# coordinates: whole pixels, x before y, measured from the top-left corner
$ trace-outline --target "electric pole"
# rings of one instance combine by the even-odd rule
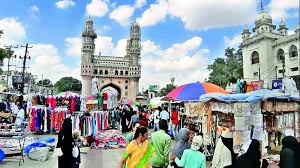
[[[9,81],[10,71],[9,67],[11,66],[10,63],[10,61],[13,55],[12,54],[12,48],[18,48],[18,45],[16,46],[9,45],[9,46],[4,45],[4,46],[8,51],[9,57],[8,58],[7,73],[7,82],[6,80],[7,88],[7,92],[9,92]],[[16,54],[15,57],[16,59]]]
[[[25,77],[26,61],[26,60],[31,58],[30,57],[29,55],[28,57],[28,48],[32,48],[32,46],[29,46],[28,43],[24,46],[20,46],[23,47],[25,47],[25,53],[23,59],[22,75],[22,81],[20,90],[23,95],[24,93],[24,91]]]

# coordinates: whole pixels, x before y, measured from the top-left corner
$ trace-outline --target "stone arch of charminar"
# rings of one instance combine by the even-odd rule
[[[100,86],[99,92],[100,91],[101,92],[105,90],[105,89],[109,89],[110,88],[114,89],[118,92],[119,96],[118,94],[118,100],[120,100],[122,93],[122,92],[121,88],[113,83],[109,83],[107,84],[103,85],[105,86]]]

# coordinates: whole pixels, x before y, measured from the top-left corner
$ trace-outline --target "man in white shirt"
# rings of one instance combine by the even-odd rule
[[[159,123],[160,119],[159,116],[161,111],[162,111],[161,107],[158,107],[157,111],[156,109],[154,113],[153,112],[154,125],[153,130],[154,132],[158,130],[159,130]]]
[[[22,109],[21,105],[18,105],[19,110],[17,114],[16,123],[17,126],[22,128],[24,120],[25,120],[25,112],[23,108]]]

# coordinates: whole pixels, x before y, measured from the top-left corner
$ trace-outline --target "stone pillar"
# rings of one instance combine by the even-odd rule
[[[92,83],[92,77],[90,76],[82,76],[82,95],[85,96],[89,96],[91,95]]]

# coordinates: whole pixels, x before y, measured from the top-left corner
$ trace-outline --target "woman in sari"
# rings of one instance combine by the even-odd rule
[[[138,127],[135,133],[134,140],[133,140],[128,144],[126,148],[125,153],[119,165],[119,168],[124,168],[122,167],[131,168],[149,168],[150,166],[150,162],[151,156],[153,152],[153,148],[151,144],[148,141],[148,129],[144,127]]]

